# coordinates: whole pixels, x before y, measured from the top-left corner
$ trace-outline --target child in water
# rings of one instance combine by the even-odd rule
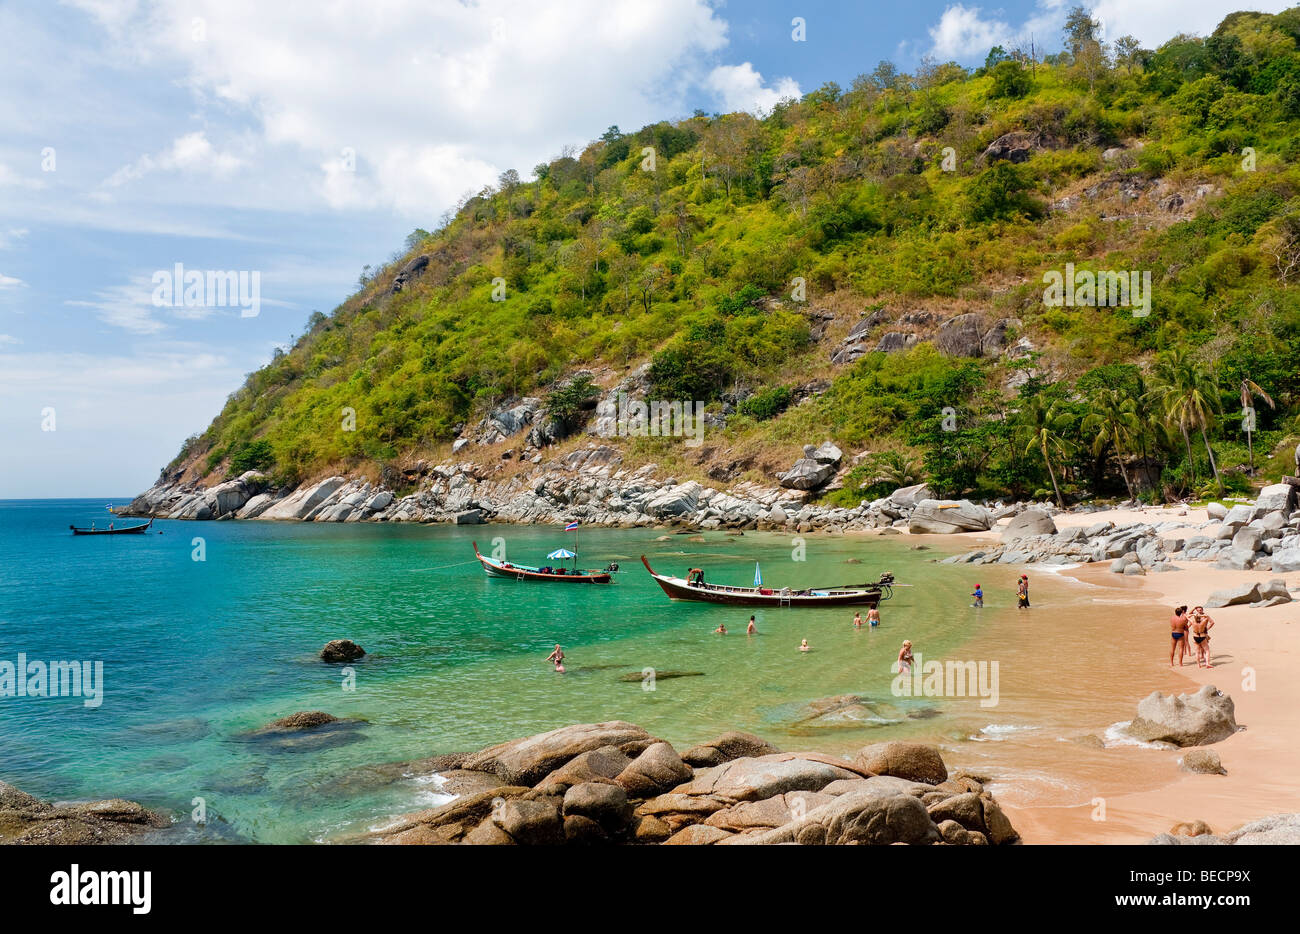
[[[718,627],[713,631],[716,634],[727,634],[727,630],[724,623],[720,623]]]
[[[810,651],[810,647],[806,638],[801,641],[799,649],[802,652],[806,652]]]
[[[757,630],[756,629],[755,616],[751,614],[747,627],[747,634],[756,634]]]
[[[854,629],[861,628],[863,623],[860,611],[856,612],[853,621]]]
[[[898,673],[910,673],[914,660],[912,652],[912,644],[911,640],[904,640],[900,649],[897,659],[897,663]]]
[[[973,592],[971,595],[975,601],[972,606],[976,608],[983,608],[983,595],[981,586],[977,583]]]

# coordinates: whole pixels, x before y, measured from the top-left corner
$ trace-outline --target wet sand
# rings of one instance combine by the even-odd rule
[[[1300,710],[1300,675],[1294,670],[1300,649],[1300,603],[1260,609],[1242,606],[1207,610],[1216,622],[1211,642],[1214,669],[1198,669],[1192,656],[1181,668],[1169,668],[1169,615],[1174,604],[1202,604],[1212,591],[1251,581],[1262,582],[1280,577],[1296,588],[1300,574],[1220,570],[1201,562],[1178,562],[1181,571],[1128,578],[1110,573],[1108,561],[1059,571],[1066,589],[1048,588],[1061,603],[1036,599],[1022,622],[1006,631],[989,631],[970,644],[971,649],[1002,660],[1002,701],[996,709],[975,714],[1005,728],[952,752],[958,764],[985,768],[993,780],[992,787],[1027,844],[1141,843],[1183,821],[1204,820],[1218,834],[1267,815],[1300,810],[1300,793],[1293,780],[1300,763],[1296,710]],[[1186,774],[1177,765],[1185,750],[1158,749],[1126,739],[1112,725],[1132,718],[1138,701],[1152,691],[1190,693],[1208,682],[1231,696],[1243,731],[1210,747],[1219,754],[1228,775]],[[1116,522],[1205,521],[1204,510],[1150,509],[1058,517],[1058,527],[1085,526],[1108,519]],[[968,569],[1002,589],[1024,571],[1036,585],[1052,578],[1044,567],[978,566]],[[962,542],[996,539],[996,532],[962,535]]]

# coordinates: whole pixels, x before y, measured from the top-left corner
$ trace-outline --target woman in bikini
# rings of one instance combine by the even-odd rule
[[[1210,668],[1214,667],[1210,661],[1209,642],[1209,630],[1214,624],[1213,619],[1206,614],[1203,608],[1198,606],[1192,612],[1189,626],[1192,640],[1195,645],[1196,658],[1198,667]]]
[[[910,673],[912,665],[914,662],[912,651],[912,642],[909,640],[904,640],[900,649],[897,660],[898,673]]]
[[[545,659],[549,662],[554,661],[555,671],[563,673],[565,670],[563,664],[564,654],[560,644],[555,644],[554,651]]]
[[[880,623],[880,615],[878,609],[873,607],[868,610],[867,619],[871,627],[877,627]]]
[[[1182,667],[1184,656],[1187,650],[1186,635],[1188,626],[1187,609],[1186,605],[1175,608],[1174,613],[1170,620],[1171,632],[1170,667],[1175,667],[1174,660],[1175,653],[1178,657],[1178,667]]]

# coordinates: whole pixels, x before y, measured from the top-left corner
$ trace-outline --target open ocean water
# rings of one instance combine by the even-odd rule
[[[575,535],[550,527],[158,521],[145,536],[73,537],[67,526],[139,522],[110,516],[103,500],[0,501],[0,660],[103,662],[103,703],[87,708],[82,698],[0,696],[0,779],[46,800],[82,800],[123,796],[175,817],[161,841],[309,842],[342,839],[443,799],[431,777],[415,770],[397,780],[368,766],[467,750],[576,722],[628,719],[682,748],[731,729],[752,730],[783,748],[847,751],[878,740],[966,731],[973,700],[892,697],[890,666],[904,637],[931,659],[955,650],[979,629],[1016,616],[1012,598],[978,612],[968,607],[972,583],[1010,593],[1017,569],[955,568],[932,563],[945,552],[913,549],[905,538],[808,535],[805,561],[795,561],[793,535],[709,532],[703,543],[663,530],[581,529],[577,541],[582,567],[621,564],[615,585],[547,585],[486,578],[473,559],[471,540],[487,552],[500,537],[510,560],[539,564],[554,547],[573,547]],[[749,584],[758,560],[767,585],[801,587],[872,580],[887,569],[903,584],[882,607],[883,626],[853,630],[853,608],[810,610],[732,608],[670,602],[639,564],[644,553],[661,573],[703,567],[709,580]],[[266,722],[304,710],[321,710],[359,723],[286,745],[248,735]],[[862,694],[882,715],[809,722],[808,702],[847,693]],[[322,663],[317,652],[332,638],[351,638],[369,653],[353,665],[355,688],[347,691],[342,666]],[[556,641],[565,647],[567,674],[557,674],[544,660]],[[205,826],[190,819],[198,798],[207,811]],[[744,635],[749,612],[756,612],[759,636]],[[641,683],[646,667],[659,672],[652,692]],[[720,621],[732,631],[726,637],[712,634]],[[797,651],[806,637],[814,651]]]

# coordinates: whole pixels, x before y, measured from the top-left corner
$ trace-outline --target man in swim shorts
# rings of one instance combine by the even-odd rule
[[[1184,656],[1187,650],[1186,639],[1188,625],[1187,608],[1186,605],[1175,608],[1174,613],[1170,620],[1171,632],[1170,667],[1175,667],[1174,660],[1175,653],[1178,657],[1178,667],[1182,667]]]

